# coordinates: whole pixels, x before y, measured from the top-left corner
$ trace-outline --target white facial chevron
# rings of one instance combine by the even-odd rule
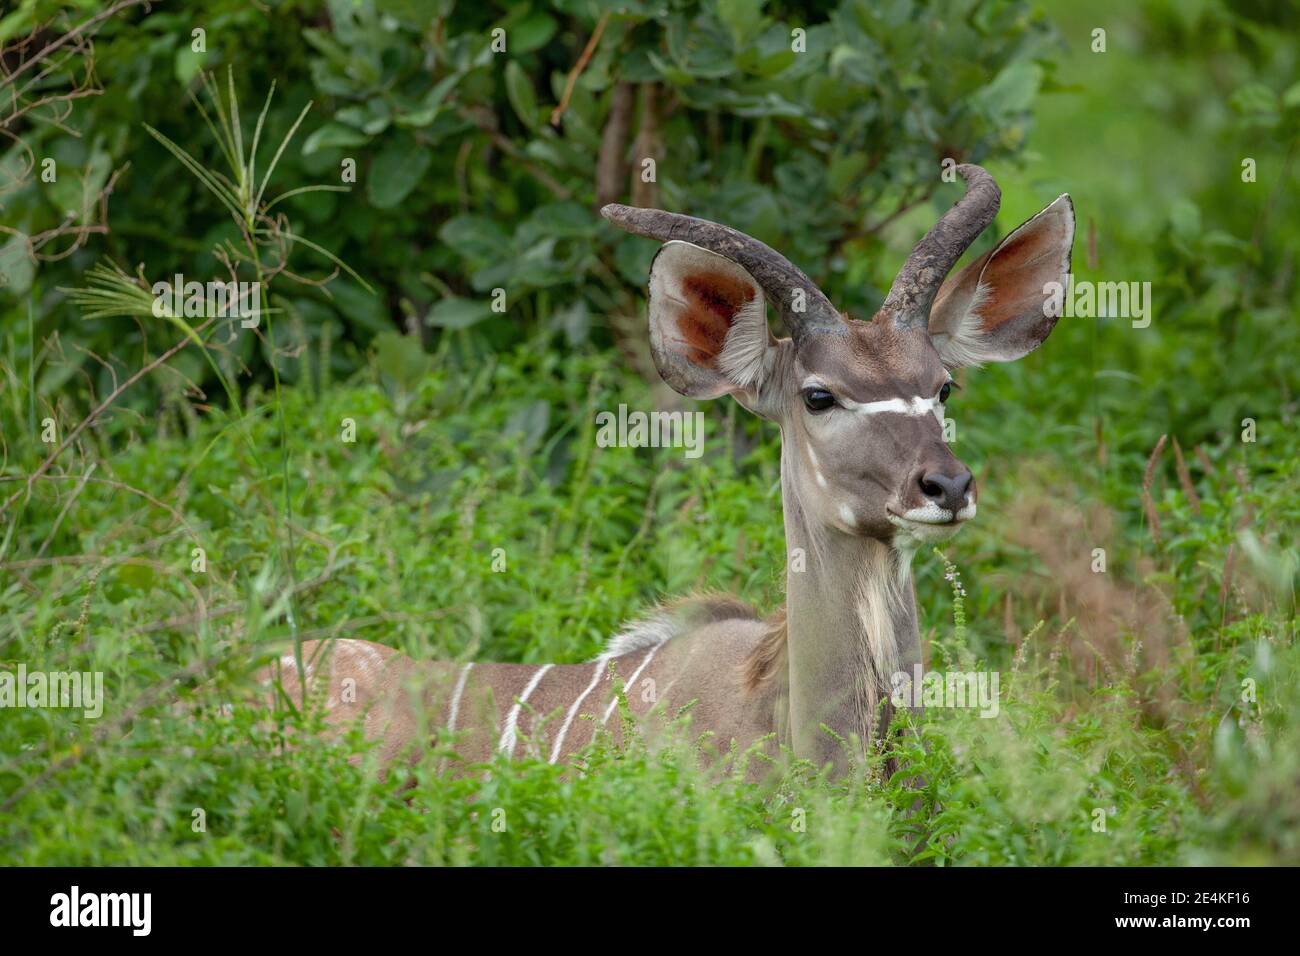
[[[942,405],[937,396],[928,399],[916,396],[910,399],[896,398],[864,403],[858,403],[846,398],[836,399],[843,407],[859,414],[870,415],[884,413],[896,413],[919,417],[928,414],[933,414],[942,421]]]
[[[917,417],[932,413],[941,424],[944,420],[944,407],[937,394],[929,398],[914,396],[909,399],[900,397],[883,400],[861,403],[837,394],[836,401],[841,407],[858,414],[871,415],[886,413],[902,414]],[[802,384],[804,389],[823,387],[816,378],[809,378]]]

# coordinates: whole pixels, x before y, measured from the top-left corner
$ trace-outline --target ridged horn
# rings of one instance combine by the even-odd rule
[[[656,209],[632,207],[620,204],[608,204],[601,209],[602,217],[631,234],[666,242],[676,240],[687,242],[728,258],[748,271],[777,309],[796,346],[808,335],[823,332],[843,332],[848,328],[830,301],[804,273],[783,256],[760,241],[729,227],[706,220]],[[795,289],[804,292],[803,311],[793,309]]]
[[[891,321],[898,327],[924,326],[928,322],[930,310],[939,288],[956,261],[994,219],[1000,206],[1000,190],[992,176],[980,166],[963,163],[955,168],[966,182],[966,192],[917,243],[897,275],[877,315]]]

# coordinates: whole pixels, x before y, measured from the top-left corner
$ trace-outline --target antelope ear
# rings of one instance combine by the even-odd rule
[[[771,371],[775,357],[775,342],[767,326],[765,301],[761,288],[746,269],[729,259],[695,245],[677,240],[666,243],[657,254],[651,267],[648,304],[651,352],[660,375],[677,392],[695,399],[713,398],[729,393],[752,400]]]
[[[943,361],[949,368],[1015,360],[1036,349],[1047,337],[1057,321],[1059,310],[1051,307],[1050,283],[1068,284],[1075,222],[1072,201],[1066,193],[1004,238],[995,248],[946,279],[935,298],[927,329]]]

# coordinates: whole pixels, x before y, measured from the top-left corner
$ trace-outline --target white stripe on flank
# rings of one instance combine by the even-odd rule
[[[518,697],[508,716],[501,738],[498,744],[498,749],[512,756],[517,741],[516,728],[518,718],[522,707],[541,681],[544,676],[554,665],[548,664],[541,667],[529,682]]]
[[[447,729],[449,733],[454,731],[461,699],[466,686],[469,673],[474,664],[470,662],[465,665],[460,674],[451,699]]]
[[[554,764],[559,756],[564,739],[571,724],[578,712],[580,706],[583,701],[597,685],[606,666],[606,659],[598,659],[596,663],[591,681],[587,687],[571,706],[559,731],[548,762]]]
[[[656,653],[667,641],[665,640],[658,643],[652,647],[644,659],[625,684],[625,691],[633,685],[639,676],[649,663]],[[616,694],[614,698],[610,703],[602,719],[602,725],[607,722],[614,710],[618,699]]]

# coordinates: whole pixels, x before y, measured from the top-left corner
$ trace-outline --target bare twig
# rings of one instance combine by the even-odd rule
[[[55,536],[68,512],[79,496],[96,469],[98,463],[92,462],[61,509],[50,531],[39,548],[36,555],[38,559],[43,557],[48,546]]]
[[[1204,472],[1207,478],[1212,478],[1215,473],[1214,465],[1201,445],[1197,445],[1194,449],[1194,453]]]
[[[1173,442],[1175,458],[1175,466],[1180,484],[1192,510],[1199,517],[1201,513],[1201,505],[1199,497],[1195,489],[1180,446],[1175,435]]]
[[[169,513],[184,529],[193,541],[199,540],[196,533],[179,510],[145,491],[120,481],[101,477],[91,478],[88,473],[82,476],[67,474],[48,474],[40,477],[44,481],[79,480],[82,484],[87,483],[98,484],[128,492],[142,498],[154,506]],[[22,476],[2,476],[0,482],[23,481],[28,480]]]
[[[863,230],[862,235],[877,235],[900,217],[921,203],[928,201],[933,193],[933,189],[925,189],[918,193],[910,193],[901,199],[895,209],[881,220]]]
[[[149,0],[120,0],[111,7],[91,17],[49,44],[38,53],[10,73],[0,84],[0,92],[13,85],[19,76],[34,66],[46,60],[64,45],[78,38],[87,30],[100,24],[128,7],[143,5],[148,7]]]
[[[26,480],[26,489],[15,492],[0,507],[0,514],[4,513],[20,498],[31,493],[32,483],[46,473],[55,460],[78,438],[85,428],[98,418],[126,389],[183,349],[193,341],[189,336],[184,336],[177,343],[140,369],[111,392],[108,397],[78,424],[59,445]],[[196,335],[206,329],[215,319],[208,319],[194,330]]]
[[[1222,631],[1228,621],[1228,600],[1230,596],[1236,555],[1235,544],[1229,544],[1226,554],[1223,573],[1219,595],[1219,599],[1221,607],[1221,616],[1219,633],[1216,639],[1216,650],[1221,647]]]
[[[632,172],[631,197],[633,206],[645,208],[658,207],[657,179],[647,182],[642,173],[642,163],[647,159],[657,159],[662,153],[659,119],[658,89],[656,83],[643,83],[640,89],[641,105],[637,137],[633,147],[635,162]]]
[[[560,103],[556,106],[551,115],[550,121],[553,126],[558,126],[561,119],[569,104],[570,99],[579,77],[588,64],[603,34],[611,12],[607,10],[601,16],[597,22],[592,34],[573,69],[569,73]]]
[[[1243,507],[1243,512],[1238,527],[1243,528],[1249,527],[1254,522],[1254,509],[1249,499],[1250,489],[1250,482],[1245,469],[1240,464],[1233,467],[1233,474],[1241,494],[1241,500]]]
[[[1154,481],[1155,471],[1166,444],[1168,435],[1162,434],[1153,449],[1148,459],[1144,473],[1142,488],[1144,492],[1149,492]]]
[[[597,210],[621,197],[627,175],[626,149],[632,111],[634,106],[634,87],[626,81],[617,83],[612,92],[610,108],[602,134],[602,139],[597,161],[595,191]]]
[[[567,200],[572,198],[572,192],[543,170],[530,161],[509,138],[504,135],[495,127],[493,119],[481,111],[467,108],[457,110],[461,116],[473,123],[490,138],[493,144],[519,163],[525,169],[554,194],[561,199]]]
[[[1142,501],[1151,534],[1154,542],[1158,547],[1161,542],[1161,536],[1158,516],[1150,490],[1154,480],[1156,467],[1167,441],[1167,435],[1162,435],[1156,444],[1148,460],[1144,474],[1142,485]]]

